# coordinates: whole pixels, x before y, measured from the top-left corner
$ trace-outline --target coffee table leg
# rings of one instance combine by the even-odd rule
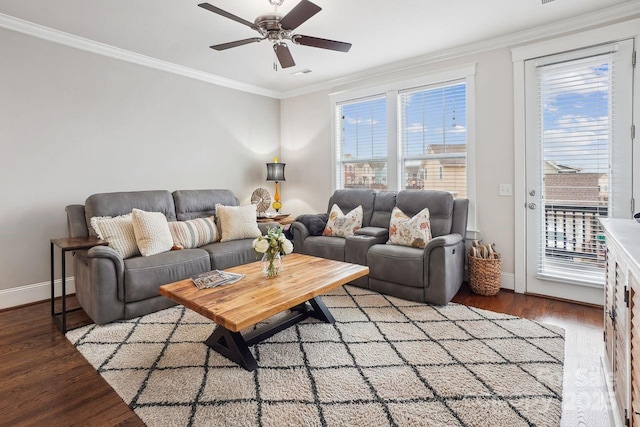
[[[336,323],[334,318],[324,303],[319,296],[318,296],[308,301],[310,303],[314,310],[309,313],[310,316],[331,324]]]
[[[242,335],[238,332],[233,332],[219,325],[205,342],[211,348],[249,371],[253,371],[257,369],[257,363],[250,351]]]

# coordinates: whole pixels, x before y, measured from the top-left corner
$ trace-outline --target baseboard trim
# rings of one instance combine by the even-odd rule
[[[50,299],[50,281],[38,283],[0,290],[0,310],[19,306]],[[75,293],[74,277],[68,277],[66,280],[66,291],[67,295]],[[58,297],[62,295],[62,283],[61,279],[54,280],[55,296]]]

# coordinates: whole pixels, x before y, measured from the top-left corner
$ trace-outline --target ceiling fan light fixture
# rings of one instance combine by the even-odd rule
[[[283,16],[276,11],[258,16],[253,23],[223,10],[208,3],[202,3],[197,5],[216,14],[240,23],[257,31],[262,36],[209,46],[215,50],[223,50],[261,41],[267,39],[273,43],[273,48],[281,68],[296,66],[288,46],[283,42],[288,40],[295,44],[336,51],[348,52],[352,44],[343,42],[297,34],[293,34],[296,28],[322,10],[320,7],[308,0],[300,0],[296,6]],[[276,8],[282,4],[284,0],[267,0]]]

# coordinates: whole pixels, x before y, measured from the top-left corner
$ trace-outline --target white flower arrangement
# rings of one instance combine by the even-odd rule
[[[283,229],[280,225],[276,227],[270,227],[266,235],[257,237],[252,243],[254,250],[258,253],[264,254],[263,258],[263,262],[267,261],[265,272],[270,277],[274,277],[278,274],[281,264],[278,265],[274,264],[274,260],[280,255],[286,255],[292,253],[293,249],[293,243],[284,237]]]
[[[292,253],[293,249],[293,243],[285,237],[281,226],[269,227],[267,235],[257,237],[252,243],[254,250],[259,253],[265,253],[274,257],[277,254],[286,255]]]

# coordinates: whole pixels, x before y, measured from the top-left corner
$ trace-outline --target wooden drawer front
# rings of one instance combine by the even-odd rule
[[[626,291],[626,271],[616,262],[615,310],[614,326],[615,332],[615,338],[613,364],[613,375],[615,392],[619,407],[624,416],[624,411],[627,407],[626,379],[628,374],[627,361],[627,347],[626,342],[628,330],[627,321],[627,308],[624,300]]]
[[[633,275],[629,275],[630,297],[630,307],[631,345],[631,407],[630,416],[631,426],[635,426],[640,427],[640,292],[637,292],[639,284]]]
[[[615,305],[615,283],[616,277],[615,270],[616,262],[612,252],[607,248],[606,275],[606,285],[605,296],[604,319],[605,341],[605,353],[610,364],[613,364],[614,350],[614,340],[615,336],[614,325],[612,317]],[[613,366],[606,367],[612,372]]]

